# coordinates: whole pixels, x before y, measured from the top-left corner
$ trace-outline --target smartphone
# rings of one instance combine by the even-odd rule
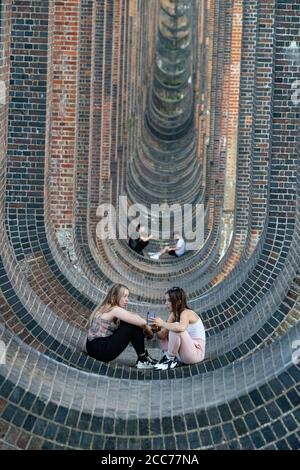
[[[147,323],[149,326],[150,322],[150,318],[155,318],[156,315],[154,315],[156,314],[148,311],[147,314]]]

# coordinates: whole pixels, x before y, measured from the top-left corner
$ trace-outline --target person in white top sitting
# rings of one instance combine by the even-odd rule
[[[185,251],[185,242],[180,233],[176,232],[174,236],[175,240],[177,240],[177,242],[175,246],[170,247],[168,246],[163,249],[159,252],[152,255],[150,259],[158,259],[163,255],[167,253],[169,255],[177,257],[184,255]]]
[[[155,370],[162,370],[173,369],[182,363],[187,364],[193,364],[203,361],[205,354],[206,335],[203,323],[197,313],[190,309],[187,303],[186,295],[183,289],[179,287],[173,287],[166,292],[166,306],[169,314],[168,321],[163,321],[160,317],[151,318],[150,320],[153,331],[157,331],[157,335],[161,342],[161,348],[165,353],[159,363],[153,366]]]

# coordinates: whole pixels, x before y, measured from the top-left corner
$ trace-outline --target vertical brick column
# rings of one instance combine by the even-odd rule
[[[225,36],[224,51],[225,55],[224,60],[224,69],[223,73],[224,79],[223,90],[222,117],[221,134],[219,142],[220,161],[219,168],[222,171],[218,177],[219,183],[216,189],[216,193],[221,204],[221,197],[223,196],[223,206],[222,215],[220,223],[221,227],[220,236],[221,248],[221,252],[225,253],[229,247],[234,228],[235,192],[236,187],[237,163],[238,122],[240,90],[240,78],[242,35],[243,6],[241,0],[233,0],[231,8],[231,14],[227,16],[226,23],[229,23],[230,17],[230,33],[226,32]],[[229,41],[229,52],[226,46]],[[218,195],[221,190],[222,195]]]
[[[124,156],[120,150],[122,143],[124,129],[121,125],[124,118],[124,108],[127,104],[126,76],[127,56],[126,42],[129,34],[128,19],[128,1],[122,2],[118,0],[114,2],[105,1],[95,4],[95,21],[93,42],[92,67],[92,94],[91,104],[92,108],[90,162],[89,172],[90,178],[89,198],[90,202],[89,211],[89,228],[95,236],[96,212],[99,203],[115,201],[119,183],[118,178],[118,158]]]
[[[76,144],[77,128],[78,71],[78,53],[80,18],[80,0],[56,0],[55,5],[53,75],[52,115],[50,173],[51,215],[55,228],[71,228],[73,217],[74,183],[74,177],[75,159],[77,148]]]
[[[136,105],[135,98],[135,86],[137,83],[136,54],[136,50],[135,45],[138,44],[137,28],[138,16],[138,4],[141,3],[137,0],[129,0],[129,31],[128,54],[128,67],[127,71],[128,91],[128,100],[127,115],[126,126],[128,134],[128,147],[130,160],[134,158],[135,150],[140,143],[136,142],[135,135],[136,126],[135,119],[136,119],[135,112]]]
[[[134,113],[135,103],[133,98],[135,91],[134,83],[136,83],[136,76],[135,57],[133,49],[133,44],[136,44],[137,38],[136,32],[137,10],[138,5],[137,0],[129,0],[128,21],[127,49],[126,53],[127,57],[126,80],[127,84],[126,97],[126,110],[125,131],[127,143],[127,158],[128,160],[125,167],[125,173],[129,172],[129,167],[131,165],[135,155],[135,149],[139,146],[139,142],[136,142],[134,136],[136,126]],[[148,80],[150,80],[150,74],[149,72]],[[154,41],[155,36],[154,34],[153,39]],[[128,180],[128,173],[127,176],[127,182]],[[145,90],[146,93],[147,84]]]
[[[127,53],[128,41],[129,15],[129,0],[127,0],[121,3],[122,9],[121,8],[122,22],[121,40],[120,57],[120,81],[118,105],[118,124],[117,133],[118,137],[117,146],[117,193],[114,195],[115,199],[113,202],[116,206],[116,199],[118,195],[123,193],[124,182],[126,171],[126,148],[125,127],[127,103],[127,88],[128,84],[126,78],[126,74],[128,59]]]
[[[111,199],[115,200],[118,190],[117,170],[118,148],[119,141],[123,138],[119,132],[119,121],[121,117],[119,114],[119,102],[122,100],[120,92],[122,85],[121,79],[122,75],[122,60],[121,49],[124,24],[123,9],[122,2],[118,0],[112,3],[107,2],[105,61],[105,80],[104,89],[105,97],[104,124],[102,138],[101,159],[103,171],[101,173],[101,202],[111,202]]]
[[[234,241],[231,253],[226,264],[223,268],[218,280],[223,279],[234,267],[239,261],[243,253],[248,251],[248,243],[251,243],[249,236],[251,222],[250,218],[251,210],[250,192],[252,175],[252,128],[255,80],[255,62],[256,48],[257,2],[254,1],[244,6],[243,15],[243,26],[241,52],[241,71],[239,95],[238,129],[237,133],[238,139],[238,145],[236,166],[237,174],[236,181],[234,235]]]
[[[112,109],[113,99],[111,95],[112,87],[113,61],[114,53],[114,14],[116,6],[119,2],[112,2],[106,1],[105,5],[104,54],[104,61],[103,65],[104,69],[104,73],[102,85],[103,103],[102,108],[103,112],[101,133],[102,133],[100,152],[100,159],[101,169],[99,185],[101,203],[110,202],[111,198],[111,185],[110,164],[112,137]]]
[[[240,77],[241,59],[242,37],[243,4],[242,0],[234,0],[232,8],[232,24],[231,47],[230,70],[228,78],[229,88],[228,90],[229,96],[227,112],[228,119],[227,134],[227,147],[224,198],[224,211],[228,211],[233,212],[235,207],[236,172],[237,160],[237,150],[238,128],[239,105],[240,91]],[[225,76],[225,83],[227,81]]]
[[[251,152],[252,154],[252,133],[255,79],[255,64],[257,31],[257,0],[244,4],[243,21],[243,36],[241,66],[240,99],[238,140],[237,179],[236,204],[236,209],[235,232],[238,238],[242,231],[245,235],[244,229],[247,232],[250,225],[250,189],[252,169]]]
[[[125,18],[124,33],[124,38],[122,46],[122,66],[124,82],[123,81],[122,106],[123,110],[122,115],[122,134],[123,144],[122,159],[120,163],[120,192],[124,195],[128,171],[136,152],[140,151],[142,139],[141,133],[143,125],[143,118],[147,102],[147,93],[149,82],[152,78],[152,67],[156,46],[157,19],[160,6],[159,2],[155,0],[149,0],[147,3],[142,0],[128,0]]]
[[[210,162],[207,166],[205,188],[205,205],[209,205],[209,213],[208,228],[211,230],[218,225],[219,218],[219,212],[220,206],[216,208],[216,185],[217,181],[222,174],[219,164],[220,160],[220,142],[221,136],[222,114],[223,80],[225,28],[226,28],[225,13],[228,7],[228,2],[222,2],[216,1],[214,11],[214,26],[212,60],[211,100],[210,102],[208,119],[210,120],[209,124],[210,130],[210,137],[209,146],[206,159]]]
[[[44,183],[46,126],[48,38],[49,0],[25,0],[21,2],[12,0],[12,17],[10,43],[10,73],[7,171],[6,205],[12,243],[15,249],[17,257],[23,257],[22,253],[29,253],[41,250],[39,239],[39,230],[43,231],[44,208]]]
[[[200,51],[199,77],[201,94],[201,107],[198,132],[199,133],[198,144],[198,154],[202,166],[203,178],[203,184],[205,184],[206,176],[209,170],[208,153],[208,144],[210,140],[210,135],[211,129],[210,124],[210,120],[212,97],[211,93],[212,89],[213,63],[214,38],[215,30],[215,12],[214,14],[215,3],[211,0],[206,0],[201,3],[202,7],[200,12],[201,18],[201,24],[199,32],[201,38]]]
[[[197,69],[197,76],[196,83],[199,83],[199,97],[200,105],[198,111],[199,116],[198,125],[198,131],[199,135],[198,142],[198,153],[202,168],[203,175],[205,179],[207,164],[207,142],[209,141],[210,131],[210,119],[208,119],[210,110],[212,75],[212,56],[213,48],[214,20],[215,16],[213,11],[215,3],[210,0],[206,0],[201,3],[200,17],[201,23],[199,27],[199,66]]]
[[[297,158],[299,147],[300,117],[299,111],[300,107],[299,97],[300,81],[300,64],[299,53],[294,61],[287,51],[292,42],[296,42],[299,48],[300,28],[299,18],[300,14],[300,3],[296,0],[277,0],[276,9],[275,37],[274,46],[275,50],[273,120],[272,160],[270,190],[270,217],[275,217],[281,225],[287,217],[290,222],[294,223],[296,212],[297,186]],[[287,227],[292,228],[291,224]]]
[[[267,213],[271,147],[272,147],[272,112],[273,90],[274,60],[275,10],[276,0],[262,0],[258,2],[257,37],[256,59],[255,66],[256,71],[255,82],[255,95],[253,125],[253,149],[252,154],[253,168],[252,191],[251,195],[252,205],[252,233],[258,239],[265,224]]]
[[[0,4],[0,225],[4,224],[4,215],[3,211],[5,202],[6,166],[7,137],[8,129],[8,103],[9,81],[9,68],[10,46],[11,11],[12,4],[11,0],[3,0]]]
[[[90,105],[91,95],[91,85],[92,75],[91,71],[92,59],[92,55],[93,9],[93,0],[81,0],[81,13],[80,11],[81,22],[79,43],[78,86],[78,121],[77,144],[76,177],[76,201],[75,224],[75,229],[81,236],[84,230],[86,231],[87,227],[88,199],[88,183],[89,161],[90,127],[91,114],[93,114],[93,110]]]
[[[228,0],[220,4],[220,20],[222,24],[221,30],[223,35],[219,37],[218,65],[216,81],[217,80],[216,90],[218,102],[214,111],[216,122],[214,135],[213,152],[213,158],[214,164],[211,168],[211,179],[210,183],[211,187],[211,205],[214,200],[214,208],[213,212],[215,231],[221,222],[220,218],[221,214],[220,211],[224,206],[224,201],[225,195],[224,186],[227,182],[225,173],[226,169],[226,147],[228,140],[228,128],[230,108],[229,107],[229,102],[231,98],[230,91],[230,82],[232,70],[233,29],[233,0]]]
[[[122,136],[119,132],[119,121],[122,119],[119,111],[119,104],[122,98],[120,91],[122,87],[121,79],[122,75],[122,41],[124,22],[123,11],[124,13],[122,2],[115,2],[114,23],[114,35],[112,67],[113,67],[112,74],[112,80],[111,97],[113,102],[111,120],[112,132],[112,136],[110,160],[110,172],[112,188],[112,196],[111,201],[116,208],[116,199],[118,195],[118,176],[117,172],[118,156],[118,147],[122,141]]]
[[[90,112],[91,119],[90,122],[90,137],[89,160],[88,205],[88,228],[95,236],[96,222],[96,211],[99,204],[99,193],[100,173],[101,169],[100,162],[100,150],[102,143],[103,108],[103,92],[104,70],[105,31],[105,2],[94,2],[93,7],[93,25],[92,46],[91,89]]]

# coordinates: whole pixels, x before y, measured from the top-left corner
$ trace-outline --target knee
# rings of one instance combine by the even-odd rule
[[[120,321],[120,325],[119,328],[121,328],[130,332],[134,331],[141,332],[142,334],[142,330],[139,326],[135,325],[122,321]]]
[[[182,334],[182,332],[169,331],[169,339],[173,338],[177,338],[181,336]]]
[[[169,338],[182,338],[182,336],[184,336],[186,332],[186,331],[177,332],[171,331],[169,331]],[[177,321],[176,323],[178,323]]]
[[[138,328],[137,326],[126,322],[121,320],[120,323],[119,328],[126,329],[130,330]]]

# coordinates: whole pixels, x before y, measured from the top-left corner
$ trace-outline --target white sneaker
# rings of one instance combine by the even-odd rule
[[[153,254],[155,255],[151,255],[150,258],[154,260],[159,260],[160,256],[160,254]]]
[[[173,369],[179,366],[179,364],[175,357],[170,359],[166,359],[166,361],[164,362],[159,363],[155,365],[154,364],[154,369],[157,370],[164,370]]]
[[[154,367],[154,363],[147,358],[145,361],[137,360],[136,364],[136,368],[139,369],[153,369]]]

